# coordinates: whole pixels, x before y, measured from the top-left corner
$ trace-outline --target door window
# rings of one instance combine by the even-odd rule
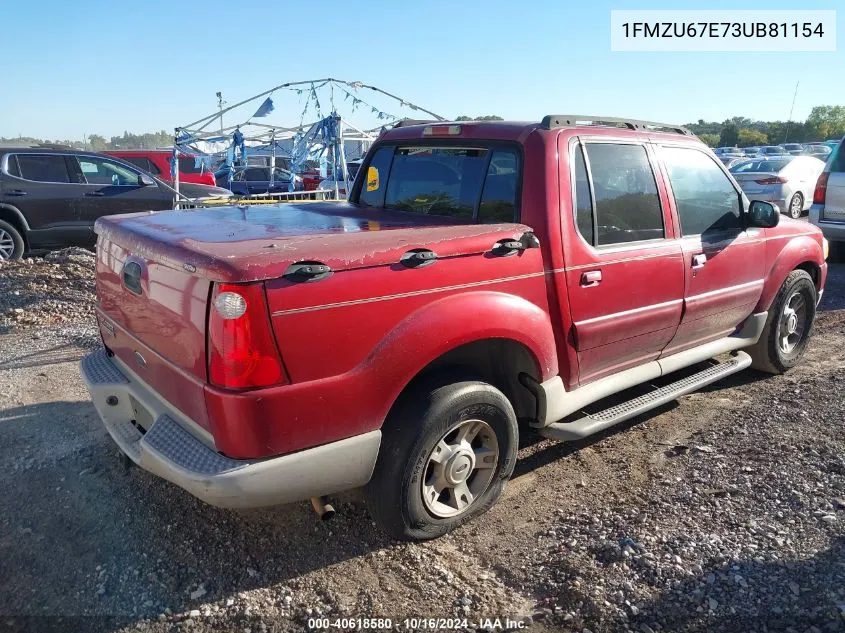
[[[575,186],[575,203],[573,207],[575,211],[575,220],[578,231],[588,244],[595,245],[594,237],[593,206],[590,191],[589,180],[583,153],[581,146],[577,145],[573,155]]]
[[[583,187],[587,180],[581,176],[582,185],[578,186],[579,179],[577,161],[581,158],[577,150],[574,157],[576,161],[576,219],[581,216],[578,226],[585,238],[592,232],[585,218],[595,215],[596,230],[593,239],[594,245],[601,246],[663,238],[665,234],[662,209],[654,175],[644,146],[632,144],[586,143],[585,148],[595,199],[590,200],[589,187]]]
[[[153,175],[160,175],[160,169],[146,157],[121,157],[126,162],[128,162]]]
[[[117,186],[137,186],[139,175],[135,172],[124,166],[106,159],[88,156],[77,156],[80,169],[88,184],[108,185]]]
[[[42,182],[59,183],[69,183],[71,180],[64,155],[17,154],[17,160],[20,177],[29,180]]]
[[[690,148],[662,147],[661,154],[667,169],[680,220],[682,235],[687,236],[704,234],[712,231],[741,230],[741,217],[740,196],[729,179],[713,160],[703,152]]]

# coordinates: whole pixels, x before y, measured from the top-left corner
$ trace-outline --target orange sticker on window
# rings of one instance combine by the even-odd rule
[[[377,191],[379,188],[379,173],[377,168],[370,166],[367,173],[367,192]]]

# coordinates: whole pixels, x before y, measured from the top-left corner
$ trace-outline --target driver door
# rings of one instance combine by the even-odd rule
[[[156,184],[142,185],[139,180],[141,173],[126,165],[100,156],[82,155],[75,155],[71,161],[75,179],[79,183],[78,192],[74,205],[74,210],[77,221],[87,224],[93,232],[94,223],[100,216],[172,208],[171,197]]]

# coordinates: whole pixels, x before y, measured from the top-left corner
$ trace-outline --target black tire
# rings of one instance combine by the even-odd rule
[[[752,358],[752,368],[775,374],[781,374],[793,367],[799,362],[806,350],[815,320],[817,295],[816,288],[810,275],[805,270],[794,270],[787,277],[780,289],[769,311],[762,335],[756,344],[747,350]],[[796,295],[801,298],[805,313],[800,335],[792,348],[787,351],[781,345],[782,338],[788,331],[788,321],[785,317],[787,305],[795,301]]]
[[[513,407],[501,391],[486,383],[478,381],[463,381],[446,384],[429,384],[414,388],[402,397],[383,426],[383,438],[373,477],[365,489],[366,504],[377,524],[390,535],[401,540],[424,540],[438,537],[488,510],[499,498],[514,467],[518,446],[518,427]],[[455,516],[436,516],[428,504],[440,502],[423,500],[424,483],[431,477],[431,458],[442,437],[445,442],[450,436],[449,430],[468,420],[479,420],[488,425],[479,435],[490,439],[490,429],[495,436],[498,450],[498,460],[483,492],[479,491],[465,509]],[[490,477],[486,470],[471,470],[472,474],[467,480],[472,485],[473,478],[483,472],[485,479]]]
[[[789,216],[794,219],[799,219],[803,214],[804,199],[802,192],[796,192],[790,200],[787,212]]]
[[[16,260],[21,258],[24,252],[25,246],[24,240],[17,228],[4,220],[0,220],[0,260]],[[11,251],[8,249],[11,245]]]

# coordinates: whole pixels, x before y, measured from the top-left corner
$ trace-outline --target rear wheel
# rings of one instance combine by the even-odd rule
[[[794,270],[788,276],[781,287],[769,311],[767,321],[759,341],[748,350],[752,358],[752,367],[762,371],[777,374],[783,373],[797,364],[805,352],[816,316],[816,288],[809,274],[803,270]]]
[[[7,222],[0,220],[0,260],[13,260],[22,258],[24,250],[24,243],[23,238],[16,228]]]
[[[800,218],[803,214],[804,200],[803,196],[800,192],[796,192],[789,202],[788,213],[791,218],[796,219]]]
[[[423,540],[438,537],[486,511],[497,501],[514,467],[518,443],[517,420],[511,404],[501,391],[486,383],[473,380],[418,388],[404,396],[384,426],[382,444],[374,474],[365,491],[368,508],[379,526],[396,539]]]

